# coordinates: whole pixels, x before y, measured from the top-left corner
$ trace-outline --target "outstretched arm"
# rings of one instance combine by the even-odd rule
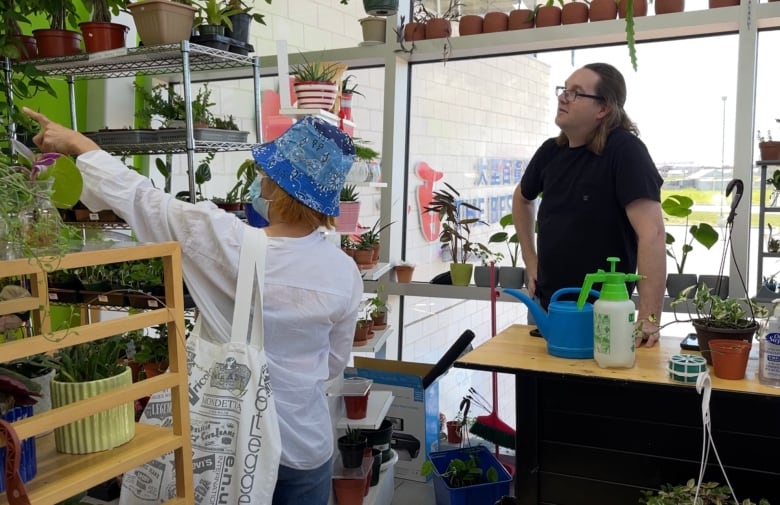
[[[26,107],[23,108],[24,113],[40,124],[42,130],[33,138],[33,142],[44,152],[58,152],[63,154],[77,156],[87,152],[100,149],[98,145],[94,142],[80,133],[65,127],[48,119],[44,114],[36,112]]]

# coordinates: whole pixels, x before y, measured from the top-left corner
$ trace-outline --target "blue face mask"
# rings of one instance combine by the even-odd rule
[[[248,216],[249,224],[258,227],[268,226],[269,222],[269,212],[271,199],[269,200],[261,196],[261,182],[265,175],[260,173],[253,182],[250,187],[249,195],[252,203],[252,209],[260,216],[258,218]]]
[[[271,200],[266,199],[261,196],[257,196],[252,202],[252,206],[254,209],[265,221],[270,222],[269,218],[269,214],[270,204]]]

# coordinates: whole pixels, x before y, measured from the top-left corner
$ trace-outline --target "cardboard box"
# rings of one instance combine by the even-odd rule
[[[430,479],[420,475],[421,466],[431,453],[438,449],[439,421],[439,392],[438,381],[434,381],[430,386],[423,391],[422,380],[434,365],[354,356],[354,368],[348,370],[347,375],[355,375],[368,378],[373,380],[372,390],[391,391],[394,398],[386,417],[393,422],[393,431],[391,446],[398,455],[398,461],[395,466],[395,477],[424,482]]]

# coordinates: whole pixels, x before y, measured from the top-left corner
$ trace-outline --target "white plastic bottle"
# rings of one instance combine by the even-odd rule
[[[593,305],[594,325],[594,358],[599,366],[603,368],[632,368],[635,363],[635,340],[634,336],[635,318],[635,306],[629,297],[625,283],[641,279],[641,275],[633,274],[627,274],[615,271],[615,263],[620,260],[614,257],[606,258],[611,264],[611,272],[606,272],[600,269],[595,273],[586,275],[585,280],[578,303],[584,303],[593,282],[601,282],[602,286],[599,298]]]
[[[780,298],[773,301],[774,306],[773,311],[773,315],[769,318],[764,336],[760,341],[759,352],[759,382],[763,384],[775,387],[780,387]]]
[[[630,299],[622,300],[604,299],[604,294],[602,289],[602,295],[594,304],[593,312],[594,316],[594,358],[599,366],[603,368],[632,368],[635,363],[635,341],[634,337],[635,305]]]

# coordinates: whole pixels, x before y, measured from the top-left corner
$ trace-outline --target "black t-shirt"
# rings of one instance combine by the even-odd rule
[[[560,288],[582,286],[586,274],[609,268],[607,257],[613,256],[621,258],[615,270],[623,272],[635,272],[637,264],[637,238],[625,212],[625,207],[633,201],[642,198],[660,201],[660,189],[663,182],[645,146],[638,137],[623,129],[616,129],[610,134],[602,155],[596,155],[585,146],[574,148],[556,146],[555,139],[548,139],[535,153],[521,180],[521,192],[526,199],[532,200],[541,195],[537,219],[537,250],[538,254],[537,293],[543,306],[547,308],[551,295]]]

